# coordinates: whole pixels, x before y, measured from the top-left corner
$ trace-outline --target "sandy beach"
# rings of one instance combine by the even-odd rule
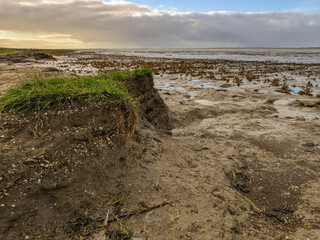
[[[319,49],[277,50],[253,50],[240,49],[229,52],[225,49],[213,53],[208,50],[180,51],[128,50],[123,51],[81,50],[47,57],[4,54],[0,55],[0,95],[4,95],[6,91],[19,82],[38,76],[46,77],[65,75],[97,75],[101,70],[117,68],[123,69],[152,68],[155,88],[167,107],[170,125],[165,128],[155,126],[146,121],[138,121],[135,133],[126,145],[114,155],[108,153],[105,157],[104,179],[90,179],[84,182],[88,185],[85,192],[74,203],[81,218],[69,211],[62,192],[55,196],[55,189],[48,190],[37,203],[40,210],[31,212],[22,206],[32,197],[19,197],[18,190],[28,188],[23,181],[29,178],[27,174],[12,180],[6,177],[9,171],[19,171],[19,161],[14,159],[12,164],[3,165],[0,176],[1,189],[0,210],[6,209],[6,218],[1,225],[1,239],[8,239],[60,239],[81,239],[82,230],[87,227],[86,239],[112,239],[112,235],[124,230],[130,232],[132,239],[198,239],[320,239],[320,203],[320,72]],[[1,119],[0,127],[3,133],[0,140],[2,156],[14,157],[16,145],[15,139],[7,140],[5,119]],[[116,211],[137,212],[119,221],[111,222],[109,230],[111,235],[107,238],[104,229],[95,224]],[[97,181],[106,191],[99,196]],[[72,183],[68,183],[68,194],[73,194]],[[35,231],[43,221],[48,225]],[[76,221],[80,229],[71,228]],[[116,199],[120,205],[112,204]],[[31,142],[26,148],[34,147]],[[220,56],[203,58],[205,56]],[[8,187],[8,192],[2,191]]]

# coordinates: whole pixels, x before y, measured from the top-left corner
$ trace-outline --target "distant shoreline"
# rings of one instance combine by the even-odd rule
[[[142,48],[136,47],[138,48],[43,48],[45,49],[39,48],[14,48],[4,47],[0,46],[0,51],[1,49],[20,50],[72,50],[123,50],[156,50],[154,49],[161,50],[169,50],[167,51],[174,50],[192,50],[190,49],[199,50],[229,50],[227,49],[234,50],[244,50],[248,49],[253,50],[266,49],[282,50],[282,49],[286,50],[297,49],[295,50],[304,49],[320,49],[320,45],[319,47],[208,47],[210,48],[205,47],[201,48],[202,47],[193,47],[187,48],[171,47],[167,48],[163,47],[156,47],[152,48],[150,47],[146,48],[140,47]]]

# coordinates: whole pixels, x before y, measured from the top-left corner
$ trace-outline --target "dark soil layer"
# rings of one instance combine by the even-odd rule
[[[112,109],[101,103],[91,103],[75,107],[67,106],[59,110],[49,110],[43,113],[38,117],[31,113],[23,116],[15,114],[1,113],[0,117],[0,128],[3,135],[0,142],[1,155],[0,184],[1,189],[0,196],[1,213],[0,234],[0,239],[23,239],[27,237],[46,239],[50,238],[64,239],[87,235],[82,230],[83,224],[91,227],[90,234],[94,233],[94,229],[102,224],[98,220],[87,214],[110,195],[110,190],[107,186],[114,164],[118,164],[125,157],[124,145],[129,136],[134,130],[137,120],[125,109]],[[139,79],[128,79],[129,90],[140,100],[140,121],[152,128],[165,129],[170,129],[167,107],[153,86],[153,81],[151,73]]]

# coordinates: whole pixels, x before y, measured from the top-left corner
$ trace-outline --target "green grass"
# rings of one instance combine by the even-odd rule
[[[51,55],[61,55],[66,54],[72,51],[73,50],[57,49],[23,49],[5,48],[1,48],[0,46],[0,54],[3,53],[12,53],[16,52],[31,53],[36,52],[45,53]]]
[[[0,48],[0,53],[10,53],[18,51],[17,49],[12,49]]]
[[[60,107],[65,104],[70,104],[75,105],[79,103],[91,102],[95,101],[104,102],[110,107],[121,106],[134,107],[137,103],[136,99],[130,94],[127,88],[128,82],[134,79],[142,79],[142,80],[151,74],[151,70],[145,69],[141,69],[139,70],[129,71],[115,70],[104,73],[98,76],[72,77],[59,77],[48,79],[35,78],[31,81],[22,83],[16,87],[7,91],[7,92],[0,100],[0,111],[9,111],[30,112],[35,111],[39,113],[46,109]]]
[[[101,74],[106,76],[109,77],[114,80],[123,82],[130,88],[133,93],[133,94],[140,95],[146,94],[146,92],[150,90],[153,86],[152,75],[152,70],[150,69],[145,68],[141,69],[138,69],[130,71],[128,70],[118,70],[120,69],[106,70],[102,71]]]
[[[153,70],[144,68],[142,69],[138,69],[130,71],[131,70],[121,70],[117,69],[107,70],[102,71],[101,74],[107,77],[117,81],[124,81],[128,83],[135,83],[146,84],[149,82],[148,81],[152,75],[152,71]]]

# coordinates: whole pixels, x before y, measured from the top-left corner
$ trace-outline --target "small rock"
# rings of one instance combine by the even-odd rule
[[[34,53],[33,55],[34,59],[39,60],[44,60],[42,59],[50,60],[48,59],[53,60],[56,59],[50,55],[43,53]]]
[[[44,69],[43,68],[43,72],[59,72],[60,70],[56,68],[52,67],[48,67]]]
[[[299,186],[296,186],[292,185],[291,187],[290,185],[288,189],[295,192],[299,191]]]
[[[219,87],[224,88],[229,88],[233,86],[230,84],[224,84]]]

